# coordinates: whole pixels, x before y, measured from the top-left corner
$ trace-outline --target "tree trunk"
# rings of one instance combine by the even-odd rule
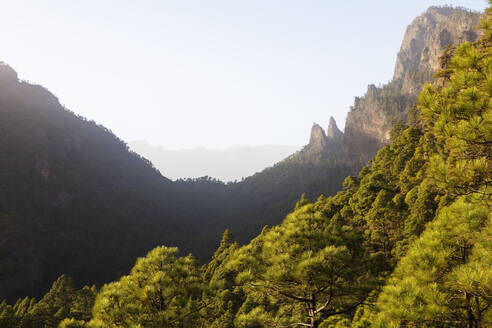
[[[475,300],[477,309],[476,324],[477,328],[482,328],[481,321],[481,314],[479,298],[476,296],[475,295]]]
[[[313,316],[312,315],[310,322],[311,327],[313,328],[317,328],[318,326],[316,320],[317,319]]]
[[[316,298],[315,294],[311,294],[311,299],[308,305],[308,312],[310,320],[310,327],[313,328],[318,328],[318,325],[316,319]]]
[[[466,291],[465,293],[466,305],[468,321],[467,326],[467,328],[475,328],[475,317],[474,317],[470,302],[470,296]]]

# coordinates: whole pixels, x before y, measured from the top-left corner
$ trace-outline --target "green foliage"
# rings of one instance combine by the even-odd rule
[[[389,124],[394,124],[401,120],[409,110],[414,100],[402,91],[402,80],[395,80],[381,87],[377,87],[374,85],[369,85],[365,96],[361,98],[356,98],[355,104],[352,110],[357,111],[365,107],[376,107],[381,109],[385,115],[386,119]],[[408,72],[409,76],[413,74],[413,82],[417,85],[421,85],[430,79],[429,73],[424,73],[417,70],[413,72]]]
[[[7,304],[4,300],[0,305],[0,326],[1,328],[5,328],[16,327],[17,321],[16,315],[14,310],[13,307]]]
[[[492,128],[490,98],[492,91],[490,81],[492,60],[490,47],[491,33],[486,29],[484,38],[474,45],[463,43],[448,60],[447,74],[441,74],[446,80],[443,86],[429,85],[420,94],[418,107],[421,117],[430,145],[423,149],[428,163],[425,173],[426,177],[417,190],[407,195],[406,203],[422,204],[434,195],[439,198],[438,215],[425,229],[421,236],[409,245],[408,252],[402,259],[378,299],[376,309],[367,317],[372,318],[374,327],[485,327],[492,324],[491,274],[492,270],[491,220],[492,144]],[[428,212],[418,210],[411,215],[407,231],[420,231],[414,228],[420,217],[431,216]],[[484,20],[484,25],[489,30],[492,11],[489,7]]]
[[[456,51],[449,64],[451,75],[444,88],[427,86],[419,97],[419,107],[421,111],[423,120],[435,135],[439,153],[434,155],[430,159],[430,169],[429,174],[434,180],[438,188],[446,191],[451,197],[475,192],[479,192],[479,188],[484,185],[488,186],[492,185],[492,171],[490,163],[492,159],[492,117],[489,102],[492,89],[490,85],[490,75],[492,62],[489,54],[482,54],[480,49],[475,47],[468,43],[464,43]]]
[[[80,328],[87,327],[86,322],[82,320],[77,320],[72,318],[70,319],[67,318],[62,321],[58,327],[61,328]]]
[[[293,208],[301,193],[306,192],[310,198],[320,194],[331,195],[337,192],[343,179],[350,171],[342,165],[323,157],[296,156],[239,183],[225,184],[208,177],[184,181],[171,181],[162,176],[149,161],[130,151],[125,143],[107,129],[72,113],[64,108],[55,96],[42,87],[19,81],[15,71],[0,62],[0,238],[3,242],[0,257],[0,298],[13,302],[19,297],[27,295],[39,298],[62,273],[70,275],[78,285],[91,284],[101,285],[119,278],[130,270],[136,258],[144,255],[151,249],[163,243],[178,246],[184,255],[192,252],[203,264],[210,259],[222,232],[228,227],[235,232],[239,242],[246,243],[259,233],[264,224],[279,224],[285,214]]]
[[[465,43],[445,53],[445,69],[438,75],[442,83],[425,86],[414,109],[415,125],[396,124],[391,132],[391,143],[380,150],[374,160],[355,177],[348,176],[343,184],[344,190],[331,197],[319,196],[315,203],[307,200],[322,193],[322,186],[310,184],[322,173],[313,173],[312,167],[331,169],[322,177],[327,185],[331,175],[345,171],[335,162],[324,162],[322,155],[313,161],[301,156],[292,158],[273,170],[250,178],[242,184],[226,185],[207,179],[177,182],[178,196],[169,193],[170,200],[185,195],[193,195],[189,204],[223,224],[231,224],[225,218],[233,211],[245,209],[244,218],[252,218],[250,228],[261,222],[270,222],[275,210],[261,218],[253,216],[268,208],[280,209],[288,204],[295,210],[278,226],[264,228],[260,235],[241,248],[227,229],[211,261],[200,269],[192,256],[177,257],[178,249],[159,246],[137,261],[130,274],[104,286],[97,296],[95,288],[76,289],[71,279],[64,275],[54,282],[51,289],[37,302],[29,297],[21,298],[13,305],[0,302],[0,327],[175,327],[228,328],[293,327],[297,326],[351,328],[388,327],[457,327],[480,328],[492,325],[492,225],[491,204],[492,122],[490,96],[492,92],[491,25],[492,9],[488,9],[483,21],[484,37],[474,44]],[[410,104],[385,92],[401,86],[394,84],[382,89],[371,87],[364,101],[382,104],[387,115],[396,119],[397,109]],[[19,223],[10,215],[1,215],[0,227],[17,233]],[[239,197],[230,203],[224,201],[224,190],[234,191]],[[307,190],[296,204],[292,194],[300,185]],[[147,227],[157,228],[150,236],[163,232],[156,224],[146,221]],[[161,213],[153,202],[147,215]],[[283,191],[271,198],[264,196],[273,190]],[[178,206],[170,212],[177,213],[189,213]],[[19,270],[26,265],[17,263],[9,269]],[[193,227],[188,226],[182,233],[193,234]],[[72,231],[60,225],[59,232]],[[419,80],[423,77],[417,74],[409,77]],[[62,224],[55,214],[53,223]],[[198,195],[215,190],[203,198]],[[192,193],[182,191],[191,186]],[[296,186],[288,191],[289,182]],[[171,224],[174,229],[183,226]]]
[[[477,194],[467,198],[461,198],[450,206],[442,210],[437,219],[430,224],[421,237],[412,246],[408,253],[401,261],[379,298],[378,305],[377,327],[397,327],[410,324],[414,326],[427,327],[442,326],[446,327],[465,326],[470,319],[470,311],[474,321],[479,317],[490,316],[490,312],[484,313],[490,304],[490,284],[490,276],[482,281],[470,281],[471,277],[477,274],[490,275],[490,257],[492,249],[485,249],[483,244],[475,251],[476,239],[484,240],[488,233],[480,233],[487,225],[488,207],[479,201]],[[481,270],[476,266],[480,264],[476,260],[470,261],[470,256],[475,253],[485,257],[483,265],[485,270]],[[486,326],[487,321],[481,321],[482,326]],[[475,291],[474,295],[467,289]]]
[[[207,291],[204,295],[204,302],[207,306],[201,311],[201,322],[204,327],[223,328],[234,327],[234,321],[235,315],[245,300],[245,296],[241,286],[235,283],[236,272],[227,268],[227,264],[232,260],[238,247],[237,243],[233,243],[231,233],[226,229],[219,247],[215,253],[212,259],[207,266],[204,276],[204,281],[208,283]]]
[[[312,202],[308,199],[305,193],[304,192],[301,196],[300,200],[296,203],[295,210],[296,210]]]
[[[314,154],[301,151],[274,165],[274,166],[245,179],[237,184],[231,184],[226,187],[229,197],[223,200],[221,204],[227,203],[232,211],[226,216],[234,218],[234,226],[229,220],[227,225],[221,226],[222,230],[229,228],[235,233],[237,240],[241,243],[246,243],[258,235],[264,225],[274,226],[281,223],[283,217],[295,207],[300,195],[305,194],[307,199],[315,199],[320,195],[330,196],[336,194],[341,188],[341,184],[346,176],[355,173],[354,169],[345,164],[332,153],[326,154]]]
[[[130,274],[121,278],[119,281],[105,285],[97,297],[94,307],[94,318],[107,327],[132,327],[136,326],[149,327],[191,327],[198,318],[199,311],[205,306],[201,299],[204,288],[198,268],[192,256],[175,258],[178,249],[161,246],[154,249],[144,258],[138,259]]]
[[[71,278],[65,275],[61,275],[53,284],[50,290],[37,302],[32,298],[27,297],[19,299],[13,306],[7,304],[6,302],[0,303],[0,327],[17,328],[57,328],[62,321],[67,325],[62,327],[80,327],[75,324],[81,325],[92,317],[92,309],[97,292],[95,287],[90,288],[86,286],[81,289],[76,289]]]
[[[361,232],[347,225],[339,215],[332,218],[325,216],[321,208],[324,203],[323,198],[319,204],[307,204],[300,207],[286,218],[281,225],[266,231],[249,245],[237,251],[228,266],[238,272],[236,281],[243,286],[247,299],[241,308],[235,322],[238,327],[248,327],[253,323],[265,326],[282,326],[293,325],[297,322],[317,327],[322,320],[329,317],[342,314],[349,317],[358,305],[362,303],[377,283],[377,271],[381,257],[372,256],[362,247],[363,239]]]

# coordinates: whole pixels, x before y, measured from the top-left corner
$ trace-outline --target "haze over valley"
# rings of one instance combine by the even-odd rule
[[[0,328],[417,328],[492,328],[492,4],[467,1],[450,5],[423,0],[408,2],[245,1],[112,1],[7,1],[0,15],[0,26],[4,32],[5,61],[0,61]]]
[[[240,180],[275,164],[300,149],[302,147],[290,146],[273,145],[265,146],[237,146],[225,149],[211,149],[204,146],[199,146],[194,148],[178,150],[168,150],[160,146],[155,146],[150,144],[145,140],[129,142],[130,149],[150,160],[157,169],[168,178],[175,179],[197,178],[207,176],[218,179],[225,182]]]

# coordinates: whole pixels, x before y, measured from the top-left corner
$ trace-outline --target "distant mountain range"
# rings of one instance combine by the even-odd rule
[[[397,61],[394,80],[382,87],[369,86],[366,95],[356,100],[348,115],[344,132],[337,128],[335,121],[331,119],[326,133],[320,125],[313,125],[309,144],[280,162],[237,183],[226,184],[208,178],[170,181],[163,167],[161,173],[154,168],[160,166],[130,150],[128,146],[106,128],[66,110],[52,93],[40,86],[20,81],[15,71],[5,64],[0,65],[0,298],[14,299],[24,295],[41,295],[62,272],[72,276],[78,284],[101,284],[126,274],[137,258],[158,245],[178,246],[183,253],[191,252],[201,260],[208,259],[217,246],[223,231],[228,227],[239,242],[247,242],[261,231],[263,226],[278,224],[292,209],[302,193],[311,198],[338,192],[346,175],[356,174],[390,138],[391,127],[399,120],[408,121],[417,92],[440,67],[439,56],[448,45],[476,39],[479,14],[459,9],[432,7],[408,27]]]
[[[223,150],[207,148],[203,146],[188,149],[178,150],[168,150],[160,146],[154,146],[143,140],[129,142],[130,149],[150,160],[153,164],[162,174],[171,179],[190,178],[196,178],[207,176],[215,178],[225,182],[240,180],[275,164],[301,148],[302,147],[277,145],[253,146],[237,146]]]

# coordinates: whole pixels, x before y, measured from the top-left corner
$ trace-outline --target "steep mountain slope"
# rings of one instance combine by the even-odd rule
[[[202,212],[194,209],[192,193],[184,197],[179,194],[171,181],[161,176],[148,161],[129,151],[126,145],[105,128],[75,115],[63,108],[55,97],[44,88],[19,81],[15,72],[9,66],[1,64],[0,70],[0,298],[12,295],[37,294],[46,288],[61,273],[71,274],[78,283],[107,281],[128,270],[135,258],[164,241],[173,244],[183,240],[187,229],[184,221],[200,220]]]
[[[342,180],[365,163],[387,139],[390,124],[397,118],[405,118],[414,98],[410,87],[403,87],[412,67],[418,67],[417,72],[426,71],[425,64],[396,66],[403,68],[396,78],[398,82],[382,88],[371,87],[365,97],[357,100],[349,115],[344,134],[339,130],[332,118],[326,134],[320,126],[313,126],[309,144],[301,150],[279,163],[238,183],[226,184],[207,179],[173,182],[160,175],[150,162],[129,151],[127,146],[107,129],[77,116],[63,108],[55,97],[44,88],[19,81],[15,72],[5,64],[0,67],[0,298],[41,294],[62,272],[71,275],[77,284],[100,283],[112,280],[128,271],[135,259],[157,245],[179,246],[183,253],[191,252],[200,259],[207,259],[216,247],[222,231],[229,227],[241,242],[247,242],[265,226],[280,223],[286,213],[292,209],[302,192],[313,198],[320,194],[331,195],[340,189]],[[473,37],[471,30],[479,15],[460,10],[431,9],[426,13],[440,24],[429,24],[427,29],[416,29],[416,37],[421,38],[428,48],[443,47],[438,37],[423,37],[427,35],[439,36],[446,28],[454,44],[461,37]],[[414,58],[413,51],[421,51],[410,46],[407,57]],[[459,22],[455,30],[447,28]],[[432,62],[419,59],[418,63]]]
[[[357,97],[347,117],[344,133],[337,128],[335,120],[331,118],[326,134],[319,125],[313,125],[309,144],[298,152],[272,167],[245,179],[240,185],[230,187],[242,191],[246,195],[253,190],[260,200],[268,200],[267,204],[256,202],[255,208],[262,209],[261,215],[252,214],[241,221],[242,232],[238,237],[239,241],[244,242],[245,231],[252,231],[245,236],[252,237],[258,233],[263,225],[279,224],[282,217],[277,213],[285,213],[295,205],[300,193],[306,193],[311,200],[322,194],[326,196],[332,195],[341,189],[343,179],[348,175],[354,175],[373,158],[381,147],[389,142],[391,127],[399,121],[407,122],[418,92],[424,84],[432,81],[432,77],[440,68],[439,57],[449,45],[456,45],[464,41],[474,41],[478,36],[479,14],[462,9],[446,7],[430,7],[425,13],[415,19],[407,29],[397,58],[393,80],[382,87],[370,85],[366,94],[362,97]],[[242,227],[247,221],[250,228]]]
[[[235,196],[230,201],[232,208],[242,214],[232,213],[231,219],[224,228],[230,228],[240,242],[247,242],[261,231],[262,227],[266,225],[274,225],[279,223],[287,212],[292,209],[301,194],[305,193],[310,198],[317,198],[320,194],[333,195],[340,189],[344,178],[351,173],[348,167],[339,161],[339,155],[342,144],[342,133],[337,127],[335,121],[331,117],[327,135],[321,126],[315,124],[312,128],[309,142],[305,147],[274,166],[245,179],[240,183],[226,186],[231,194]]]
[[[408,116],[418,93],[422,89],[423,85],[431,81],[433,76],[440,68],[439,58],[449,45],[457,45],[464,41],[475,41],[478,36],[477,28],[479,24],[480,14],[466,10],[447,7],[430,7],[425,13],[418,17],[407,27],[401,47],[397,57],[393,79],[381,88],[370,84],[366,93],[363,97],[357,97],[353,106],[348,114],[344,131],[345,135],[342,155],[343,161],[353,167],[355,173],[371,159],[375,156],[378,149],[389,141],[389,132],[394,124],[400,120],[404,122],[408,121]]]
[[[488,8],[483,24],[485,34],[478,42],[461,44],[442,59],[444,69],[438,74],[439,82],[425,87],[420,93],[415,109],[416,118],[411,125],[397,124],[390,131],[390,143],[379,150],[375,158],[355,176],[346,177],[344,190],[331,197],[320,197],[313,203],[303,196],[279,226],[265,228],[247,245],[241,246],[235,243],[229,231],[225,231],[219,246],[208,265],[199,267],[192,256],[179,257],[176,249],[160,245],[138,260],[130,273],[98,289],[86,287],[76,290],[71,279],[64,275],[57,279],[48,293],[39,301],[25,297],[12,304],[0,302],[0,326],[11,328],[54,327],[169,327],[192,328],[311,327],[366,328],[409,327],[446,328],[456,327],[479,328],[492,326],[492,147],[492,82],[492,8]],[[324,150],[330,141],[318,125],[313,128],[312,148]]]
[[[222,150],[216,149],[210,149],[202,146],[188,149],[178,150],[168,150],[158,146],[153,146],[145,141],[135,141],[129,143],[129,147],[134,151],[148,159],[152,162],[157,169],[171,179],[188,178],[196,178],[205,176],[209,176],[226,182],[231,181],[238,181],[278,162],[282,160],[294,152],[300,147],[290,146],[273,145],[267,146],[238,146]]]

